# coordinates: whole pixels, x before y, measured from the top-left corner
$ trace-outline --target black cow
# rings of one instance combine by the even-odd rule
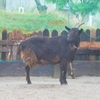
[[[26,65],[25,70],[26,68],[26,79],[28,84],[30,84],[31,83],[29,73],[30,68],[32,68],[36,66],[37,65],[43,65],[50,64],[54,65],[58,63],[60,64],[60,83],[63,84],[67,84],[66,78],[67,68],[67,64],[72,62],[74,60],[76,53],[77,50],[79,46],[80,40],[80,34],[81,34],[83,29],[73,28],[71,29],[66,26],[65,27],[69,32],[68,36],[57,36],[50,38],[43,36],[37,36],[31,37],[27,39],[20,43],[19,48],[18,46],[18,51],[20,52],[22,60],[24,61]]]

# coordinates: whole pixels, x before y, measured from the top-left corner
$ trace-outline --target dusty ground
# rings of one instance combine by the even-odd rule
[[[82,77],[78,77],[75,79],[68,79],[68,85],[63,85],[62,87],[59,83],[59,79],[55,79],[50,77],[31,77],[32,83],[31,85],[27,85],[25,79],[25,77],[0,77],[0,100],[100,100],[100,77],[95,77],[84,76]]]

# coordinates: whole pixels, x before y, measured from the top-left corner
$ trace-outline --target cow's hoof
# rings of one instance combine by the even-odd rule
[[[61,85],[67,85],[69,83],[65,82],[61,82]]]
[[[73,74],[71,75],[72,79],[75,79],[75,74]]]
[[[63,83],[60,85],[68,85],[68,83]]]
[[[32,84],[30,80],[29,82],[26,83],[28,84]]]
[[[71,75],[72,79],[75,79],[75,69],[73,69],[73,73]]]

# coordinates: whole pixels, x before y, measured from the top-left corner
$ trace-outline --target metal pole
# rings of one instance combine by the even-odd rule
[[[68,2],[68,26],[70,26],[70,0]]]
[[[22,0],[20,0],[20,7],[22,7]]]

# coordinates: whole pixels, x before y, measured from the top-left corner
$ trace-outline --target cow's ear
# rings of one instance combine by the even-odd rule
[[[79,32],[79,36],[83,31],[83,29],[80,29]]]
[[[66,29],[69,31],[70,31],[70,27],[69,29],[66,25],[65,28]]]

